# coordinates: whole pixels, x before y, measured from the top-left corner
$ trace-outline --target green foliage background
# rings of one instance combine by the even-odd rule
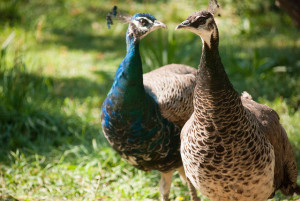
[[[106,14],[115,4],[124,12],[132,15],[137,12],[148,12],[168,25],[169,30],[160,30],[150,34],[141,42],[141,49],[144,73],[168,63],[180,63],[198,67],[201,51],[201,40],[192,33],[181,31],[174,31],[175,26],[184,20],[188,15],[196,10],[207,8],[207,1],[187,0],[183,1],[171,0],[132,0],[120,1],[90,0],[86,1],[66,0],[1,0],[0,5],[0,41],[1,47],[0,66],[0,200],[159,200],[159,173],[154,171],[146,173],[136,170],[121,159],[110,147],[103,136],[100,123],[100,107],[112,83],[115,71],[125,55],[126,47],[125,42],[126,24],[116,21],[111,29],[107,29],[105,19]],[[272,106],[279,114],[293,146],[299,167],[300,161],[300,31],[294,27],[290,18],[275,6],[273,0],[263,1],[220,0],[221,8],[221,17],[216,18],[220,34],[220,55],[232,82],[239,92],[248,91],[256,101]],[[170,196],[172,200],[189,200],[187,188],[175,174]],[[277,193],[274,200],[296,200],[300,197],[287,198]]]

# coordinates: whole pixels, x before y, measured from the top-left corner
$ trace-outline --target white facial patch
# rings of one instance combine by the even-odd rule
[[[201,30],[201,34],[200,35],[203,45],[205,41],[206,45],[207,44],[210,49],[211,45],[211,37],[213,30],[207,31],[209,30]]]
[[[211,23],[213,19],[211,18],[209,18],[205,21],[207,22],[203,25],[200,25],[198,28],[193,30],[193,32],[200,36],[203,44],[204,44],[204,42],[208,45],[209,49],[211,46],[211,37],[212,35],[215,31],[215,29],[211,30],[208,30],[206,29],[210,23]],[[214,35],[213,37],[215,37]]]
[[[207,25],[211,23],[213,19],[211,18],[209,18],[206,20],[205,27],[209,26]]]
[[[153,23],[152,21],[145,17],[137,17],[136,20],[135,20],[131,23],[134,23],[139,31],[139,32],[146,33],[149,31],[149,27],[151,27]],[[138,21],[142,19],[147,20],[148,24],[148,26],[144,26],[139,22],[141,21]],[[147,35],[147,34],[143,35],[142,34],[141,38]]]

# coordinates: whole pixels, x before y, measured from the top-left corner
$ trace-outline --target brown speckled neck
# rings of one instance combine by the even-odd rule
[[[214,31],[211,37],[210,43],[210,47],[205,41],[203,43],[201,60],[198,69],[196,81],[195,93],[194,104],[195,110],[202,108],[211,108],[212,110],[216,110],[216,112],[221,112],[220,110],[224,109],[222,106],[226,100],[230,101],[232,105],[238,105],[242,108],[241,102],[240,98],[238,94],[234,89],[226,73],[220,57],[218,48],[219,42],[219,36],[217,28],[215,24]],[[233,111],[228,111],[228,107],[226,107],[227,112],[235,112]]]
[[[209,46],[204,40],[202,48],[202,54],[199,66],[198,65],[197,87],[200,90],[204,90],[202,89],[213,91],[224,89],[228,90],[226,89],[234,90],[232,86],[224,69],[224,67],[221,61],[218,48],[219,42],[219,38],[218,29],[215,27],[210,40],[210,48]]]

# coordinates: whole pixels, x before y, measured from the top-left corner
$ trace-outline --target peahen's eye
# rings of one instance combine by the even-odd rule
[[[143,26],[144,26],[148,25],[148,21],[144,19],[141,19],[140,22],[142,25]]]
[[[201,17],[197,20],[199,25],[202,25],[206,23],[206,18],[202,17]]]
[[[206,18],[205,17],[201,17],[200,16],[196,17],[192,22],[191,25],[196,28],[200,26],[205,24],[206,22]]]

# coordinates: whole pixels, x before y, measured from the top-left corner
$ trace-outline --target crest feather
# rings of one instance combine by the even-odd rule
[[[113,22],[113,19],[115,19],[119,21],[124,24],[127,23],[129,23],[132,16],[128,14],[121,11],[119,11],[117,6],[113,6],[112,10],[106,15],[106,19],[108,27],[109,29],[111,24],[112,26]]]
[[[214,15],[217,9],[220,7],[217,1],[218,0],[209,0],[208,11]]]

